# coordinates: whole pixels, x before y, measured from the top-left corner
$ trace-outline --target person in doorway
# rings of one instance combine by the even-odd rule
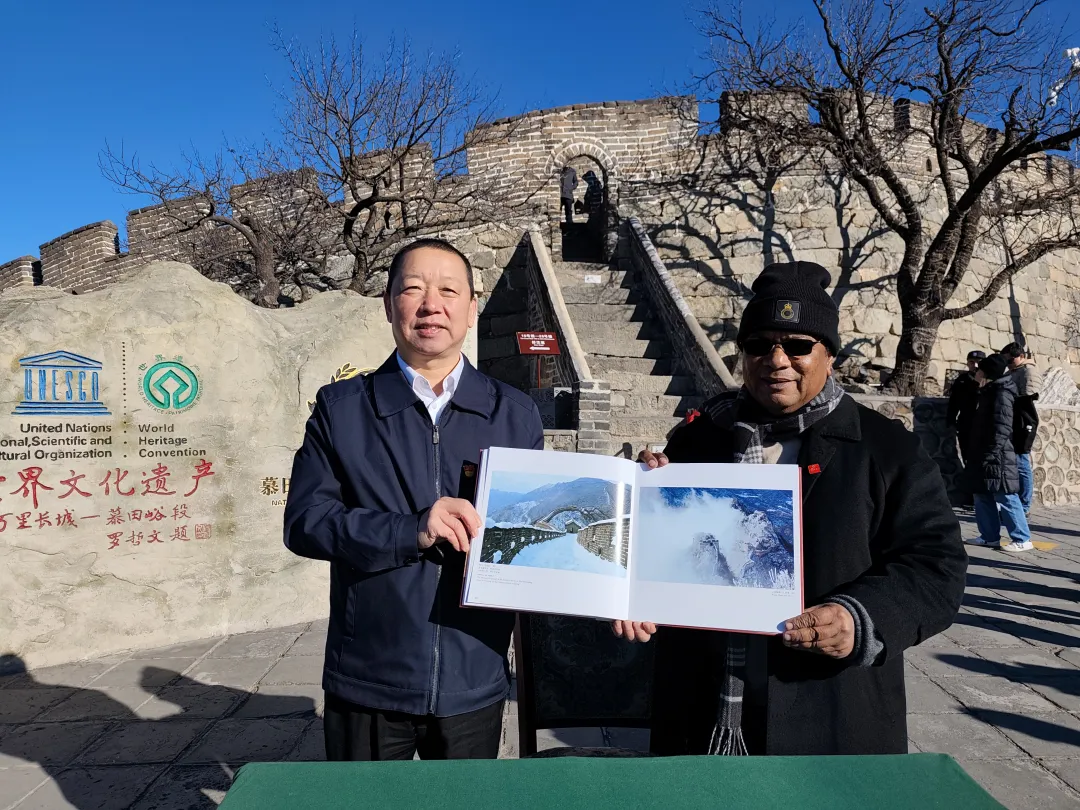
[[[460,608],[465,555],[482,522],[471,502],[480,450],[492,446],[543,449],[543,429],[538,409],[528,396],[477,371],[462,354],[462,346],[478,312],[468,258],[446,241],[425,238],[400,249],[390,265],[384,303],[397,348],[378,370],[320,388],[301,448],[296,453],[284,519],[284,544],[298,556],[330,561],[330,616],[323,681],[326,698],[323,727],[328,761],[406,759],[491,758],[498,756],[503,703],[509,688],[507,653],[515,617],[513,613]]]
[[[595,173],[591,170],[585,173],[583,177],[587,187],[584,196],[584,212],[590,216],[601,211],[603,204],[604,192],[604,188],[601,182]]]
[[[1010,375],[1015,381],[1017,389],[1014,418],[1014,449],[1016,453],[1020,482],[1020,501],[1026,515],[1030,513],[1034,494],[1034,479],[1031,455],[1039,424],[1039,418],[1035,403],[1042,390],[1042,376],[1036,367],[1029,351],[1014,341],[1000,350],[1009,362]]]
[[[833,360],[840,346],[838,308],[827,290],[831,278],[825,267],[805,261],[767,266],[753,284],[754,295],[744,311],[737,339],[743,357],[744,387],[708,400],[696,419],[675,429],[662,455],[644,451],[639,458],[651,467],[684,462],[787,463],[801,466],[805,612],[785,622],[781,635],[767,636],[664,627],[658,631],[651,746],[657,754],[896,754],[908,751],[903,652],[949,627],[958,611],[964,591],[967,558],[940,473],[914,433],[848,397],[832,377]],[[657,628],[649,623],[613,622],[615,635],[646,642]]]
[[[578,185],[578,179],[577,174],[574,168],[568,165],[563,167],[560,177],[560,200],[563,211],[566,225],[573,225],[574,192]]]
[[[1008,371],[1008,358],[1000,354],[993,354],[980,362],[977,377],[981,387],[967,452],[973,463],[966,471],[969,485],[974,495],[976,521],[980,535],[968,542],[974,545],[998,548],[1012,553],[1033,550],[1029,527],[1019,495],[1021,487],[1017,455],[1013,443],[1016,400],[1018,396],[1016,381]],[[1012,541],[1009,545],[1000,546],[1000,532],[1003,523]]]

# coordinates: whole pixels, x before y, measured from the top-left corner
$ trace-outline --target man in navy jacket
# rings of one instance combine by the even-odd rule
[[[476,324],[477,306],[469,260],[446,241],[421,239],[400,250],[391,263],[384,302],[398,350],[375,372],[322,387],[295,459],[284,523],[285,546],[298,555],[331,562],[330,613],[323,681],[326,698],[324,721],[327,760],[441,759],[497,757],[503,704],[509,688],[507,653],[514,620],[513,613],[460,608],[465,555],[482,522],[470,501],[481,450],[492,446],[543,449],[543,429],[538,410],[529,397],[478,372],[460,352],[469,328]]]

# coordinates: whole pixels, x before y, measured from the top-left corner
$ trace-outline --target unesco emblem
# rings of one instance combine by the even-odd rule
[[[18,362],[22,376],[22,398],[13,411],[13,415],[30,416],[109,416],[110,412],[101,400],[100,386],[102,369],[102,363],[89,357],[61,350],[20,358]]]
[[[196,404],[201,395],[201,387],[195,370],[189,365],[181,362],[183,358],[178,356],[171,360],[166,359],[161,355],[157,355],[155,363],[151,365],[143,364],[138,367],[144,373],[141,380],[141,392],[148,405],[163,412],[180,412],[188,410]]]

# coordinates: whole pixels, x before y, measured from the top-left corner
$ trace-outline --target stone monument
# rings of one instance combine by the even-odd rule
[[[50,287],[17,287],[0,296],[0,347],[10,362],[0,392],[0,653],[14,653],[33,666],[320,618],[326,614],[327,571],[324,564],[298,559],[282,546],[282,518],[292,459],[319,386],[379,365],[394,348],[381,301],[349,293],[323,293],[293,309],[262,310],[183,264],[156,261],[97,292],[75,296]]]

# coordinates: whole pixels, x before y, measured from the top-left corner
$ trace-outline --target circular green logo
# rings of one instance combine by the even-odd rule
[[[149,405],[160,410],[176,412],[187,410],[198,401],[201,391],[197,376],[191,368],[177,361],[162,361],[154,364],[146,371],[142,379],[142,392]]]

